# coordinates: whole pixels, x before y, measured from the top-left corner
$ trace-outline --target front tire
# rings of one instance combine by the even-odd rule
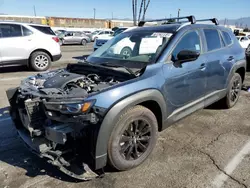
[[[138,166],[146,160],[153,150],[156,144],[157,138],[158,128],[158,124],[155,116],[152,111],[142,106],[138,105],[138,106],[133,107],[128,110],[120,116],[119,121],[115,122],[115,126],[109,140],[108,151],[108,156],[110,165],[116,169],[120,171],[131,169]]]
[[[30,61],[30,65],[32,69],[32,70],[37,71],[45,71],[49,69],[51,65],[51,60],[50,56],[46,53],[42,51],[36,51],[31,54]]]
[[[233,107],[238,101],[240,94],[240,92],[242,88],[242,80],[241,76],[237,73],[234,73],[233,77],[232,77],[230,82],[229,85],[228,92],[225,98],[221,99],[223,100],[221,101],[223,106],[228,109]]]

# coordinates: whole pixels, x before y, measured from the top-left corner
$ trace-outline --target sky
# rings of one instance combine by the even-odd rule
[[[112,13],[114,18],[132,18],[132,0],[0,0],[0,13],[16,15],[34,15],[34,11],[33,7],[35,6],[37,16],[51,16],[74,17],[78,17],[93,18],[94,12],[94,7],[96,10],[96,18],[112,18]],[[164,18],[172,15],[172,17],[177,16],[178,9],[181,9],[180,14],[181,16],[194,15],[199,19],[204,18],[210,18],[215,17],[219,19],[234,19],[244,17],[250,17],[249,0],[201,0],[151,0],[146,17],[147,18]]]

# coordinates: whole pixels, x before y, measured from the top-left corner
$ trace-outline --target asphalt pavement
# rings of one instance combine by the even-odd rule
[[[52,188],[56,187],[67,188],[123,188],[127,187],[146,188],[157,187],[182,188],[224,187],[241,188],[250,187],[250,97],[250,93],[243,90],[238,103],[235,107],[229,110],[219,109],[217,105],[197,112],[175,124],[159,134],[157,146],[149,159],[145,161],[142,165],[132,170],[124,172],[107,172],[103,178],[85,182],[80,182],[70,178],[62,173],[52,166],[28,151],[17,136],[14,128],[9,116],[7,107],[9,106],[5,93],[6,89],[19,85],[21,79],[34,73],[24,69],[13,67],[0,70],[0,157],[0,188]],[[78,46],[62,46],[63,58],[59,61],[54,63],[52,69],[64,66],[71,61],[71,57],[78,57],[91,53],[91,46],[86,47]],[[250,87],[250,73],[247,73],[245,85]]]

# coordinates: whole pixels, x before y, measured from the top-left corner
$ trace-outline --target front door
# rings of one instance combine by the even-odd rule
[[[204,106],[203,98],[205,93],[206,84],[205,71],[205,59],[201,52],[201,41],[200,36],[198,32],[194,30],[186,33],[177,44],[173,50],[170,59],[163,67],[163,72],[165,76],[166,80],[165,81],[164,92],[166,99],[168,102],[168,115],[175,116],[175,121],[194,111],[198,108],[203,108]],[[201,53],[197,60],[183,63],[184,64],[179,65],[175,63],[177,59],[177,54],[183,50],[189,50],[196,51]]]

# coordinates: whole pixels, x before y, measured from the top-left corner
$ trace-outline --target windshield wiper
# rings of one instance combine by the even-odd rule
[[[120,67],[126,69],[128,73],[129,72],[132,76],[133,74],[136,78],[137,77],[136,74],[132,71],[133,70],[125,66],[119,64],[109,63],[102,63],[99,65],[110,67],[119,68]]]

